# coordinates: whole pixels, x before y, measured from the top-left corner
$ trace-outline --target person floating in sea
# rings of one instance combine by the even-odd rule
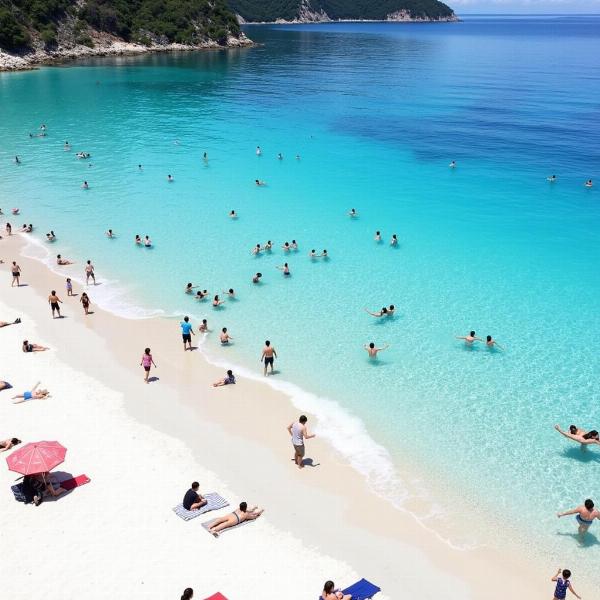
[[[382,239],[380,231],[376,231],[376,233],[374,237],[374,241],[377,243],[381,243],[382,241]]]
[[[57,256],[57,265],[63,266],[70,265],[74,264],[74,262],[67,259],[62,258],[62,257],[59,253]]]
[[[272,244],[271,240],[268,240],[266,244],[264,246],[264,250],[267,252],[271,252],[273,244]]]
[[[252,283],[256,284],[260,283],[260,279],[262,278],[262,273],[258,272],[253,276],[252,281]]]
[[[261,361],[264,362],[264,376],[267,377],[267,369],[269,365],[271,368],[271,375],[275,374],[274,373],[274,360],[277,356],[277,353],[274,347],[271,346],[271,342],[269,340],[265,340],[265,345],[263,349],[261,357]]]
[[[56,236],[54,232],[51,230],[50,232],[46,234],[47,240],[49,242],[53,242],[56,240]]]
[[[263,249],[260,244],[256,244],[256,246],[251,250],[251,254],[254,255],[259,255],[262,251]]]
[[[585,187],[590,188],[594,187],[593,186],[593,182],[592,179],[590,179],[585,182]]]
[[[600,519],[600,512],[595,507],[594,502],[590,499],[586,499],[583,505],[561,513],[557,513],[557,517],[560,518],[564,516],[576,515],[576,520],[579,525],[578,532],[580,539],[584,537],[590,527],[593,523],[594,519]]]
[[[138,164],[138,170],[141,171],[143,170],[143,168],[142,164]]]
[[[317,258],[316,250],[314,249],[312,249],[309,253],[309,258],[313,259],[313,260]]]
[[[195,289],[199,286],[192,286],[194,285],[190,282],[188,283],[187,283],[184,291],[186,292],[184,293],[191,294],[193,290],[194,289]]]
[[[282,246],[282,249],[285,251],[283,252],[289,253],[291,249],[290,246],[289,242],[286,241]]]
[[[192,325],[189,321],[189,317],[185,316],[183,320],[180,324],[182,335],[184,351],[187,349],[192,350],[191,340],[191,336],[195,334]],[[185,347],[187,343],[187,348]]]
[[[237,219],[238,217],[238,216],[235,210],[231,210],[229,214],[229,217],[232,219]]]
[[[258,186],[266,186],[266,182],[258,179],[255,179],[255,184]]]
[[[487,335],[486,338],[486,344],[487,348],[491,350],[495,348],[496,347],[500,349],[500,350],[504,350],[504,348],[497,342],[493,339],[491,335]]]
[[[374,343],[370,342],[368,345],[366,344],[363,346],[366,351],[371,359],[376,359],[379,352],[389,349],[390,345],[386,343],[381,347],[376,347]]]
[[[81,187],[83,187],[81,188],[87,190],[89,189],[89,185],[87,181],[84,181]]]
[[[96,285],[95,275],[94,271],[94,267],[89,259],[87,261],[85,269],[86,281],[86,285],[90,284],[89,283],[89,279],[91,278],[93,282],[94,285]]]
[[[217,308],[221,306],[225,301],[220,299],[219,296],[220,295],[215,295],[212,302],[212,306],[215,308]]]
[[[290,276],[291,274],[288,263],[286,261],[284,264],[280,266],[276,266],[277,269],[281,270],[284,276]]]
[[[64,151],[69,151],[71,150],[71,146],[68,141],[65,141],[64,145],[63,147]]]
[[[565,600],[567,590],[570,590],[576,598],[581,599],[581,597],[575,591],[570,581],[571,572],[568,568],[561,571],[560,567],[555,575],[555,576],[551,578],[551,581],[556,583],[553,600]]]
[[[474,342],[479,341],[484,341],[480,338],[476,336],[476,332],[474,331],[470,331],[470,333],[466,336],[455,336],[456,339],[460,339],[465,341],[465,345],[470,346],[472,346]]]
[[[555,425],[555,428],[559,433],[565,437],[581,444],[581,449],[585,450],[587,445],[591,445],[593,444],[600,445],[600,433],[596,430],[591,430],[588,432],[579,428],[575,425],[569,425],[569,432],[563,431],[559,425]]]
[[[203,154],[203,158],[204,162],[208,162],[208,156],[207,152],[204,152]]]
[[[452,160],[449,165],[450,168],[455,168],[456,166],[456,161],[454,160]]]
[[[203,319],[201,323],[198,328],[199,333],[206,333],[209,331],[207,321],[207,319]]]
[[[167,177],[168,182],[173,182],[174,180],[173,176],[170,173]]]
[[[230,340],[234,339],[230,336],[226,327],[223,327],[220,334],[220,341],[222,345],[228,345]]]
[[[294,251],[298,251],[298,244],[295,239],[293,239],[290,246]]]
[[[365,312],[374,317],[389,317],[393,316],[395,310],[395,306],[392,304],[389,308],[383,307],[380,311],[374,312],[369,311],[367,308],[364,308]]]
[[[359,216],[358,215],[357,211],[353,208],[351,208],[351,210],[347,213],[351,218],[355,218]]]
[[[398,241],[397,236],[396,234],[392,234],[391,240],[390,242],[390,246],[394,246],[393,247],[398,245]]]
[[[152,247],[152,242],[148,235],[146,235],[144,241],[144,245],[147,249],[148,248]]]
[[[301,158],[299,154],[296,154],[295,158],[296,160],[300,160]]]
[[[138,245],[142,245],[142,241],[140,235],[138,234],[136,234],[135,239],[135,244]]]
[[[278,153],[278,157],[277,155],[278,160],[283,160],[283,156],[282,153]]]
[[[21,164],[21,160],[20,160],[18,155],[15,155],[14,162],[17,164]]]
[[[556,174],[555,176],[554,174],[548,177],[547,176],[547,181],[554,183],[557,179]]]
[[[112,229],[108,229],[105,234],[109,238],[115,238],[116,236],[113,231]]]
[[[261,156],[262,155],[262,151],[259,145],[258,147],[257,145],[256,150],[256,154],[257,156]]]
[[[207,291],[206,289],[201,291],[200,290],[196,293],[196,297],[195,295],[196,300],[201,301],[207,298],[209,294],[208,289]]]
[[[222,293],[226,295],[231,299],[235,299],[235,292],[233,288],[229,288],[229,289],[225,291],[225,289]]]

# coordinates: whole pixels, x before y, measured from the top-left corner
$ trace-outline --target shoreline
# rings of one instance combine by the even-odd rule
[[[285,395],[260,382],[240,378],[235,388],[212,390],[207,383],[222,375],[222,370],[195,358],[196,352],[186,352],[182,361],[178,327],[168,319],[126,320],[96,309],[96,315],[84,318],[79,306],[69,308],[67,320],[52,321],[48,316],[43,289],[53,285],[62,290],[62,280],[34,258],[23,258],[27,280],[36,282],[30,290],[18,290],[30,296],[23,307],[52,323],[53,334],[32,341],[52,344],[68,364],[83,372],[94,371],[98,360],[117,364],[111,371],[111,384],[118,383],[117,389],[136,387],[145,397],[142,405],[134,398],[125,402],[125,411],[137,421],[184,443],[211,465],[211,471],[229,474],[237,489],[251,490],[253,497],[264,488],[277,495],[279,506],[274,508],[272,499],[266,500],[269,519],[278,527],[310,543],[319,550],[351,563],[355,571],[381,585],[385,596],[394,597],[412,587],[413,593],[422,593],[425,580],[429,591],[447,598],[463,598],[470,593],[473,597],[502,598],[512,590],[540,594],[546,573],[514,556],[507,560],[500,552],[487,548],[460,551],[452,550],[410,517],[370,491],[365,480],[323,440],[318,437],[307,443],[308,456],[318,456],[319,468],[305,469],[300,476],[289,464],[289,441],[284,427],[299,414]],[[146,343],[152,347],[160,367],[160,381],[145,391],[136,362],[139,351]],[[249,403],[252,407],[250,414],[259,417],[260,429],[256,431],[246,423]],[[250,450],[252,467],[238,465],[238,458],[246,456]],[[141,339],[133,349],[117,342],[124,339]],[[318,433],[320,421],[309,413],[309,426]],[[199,441],[197,431],[204,428],[202,439],[213,438],[208,447]],[[68,328],[77,327],[82,335],[64,337]],[[328,532],[341,529],[340,539],[331,539]],[[233,460],[229,449],[242,447]],[[509,583],[504,579],[508,568],[512,574]],[[163,377],[165,363],[170,377]],[[453,589],[457,596],[448,596],[448,589]],[[76,346],[65,351],[69,341]],[[22,251],[26,245],[24,239],[18,250]],[[290,524],[290,507],[294,522]],[[540,578],[530,576],[539,571]],[[254,463],[267,465],[260,469]],[[89,345],[91,335],[95,345]]]
[[[444,17],[436,19],[428,18],[387,19],[341,19],[303,20],[300,19],[292,20],[279,19],[274,21],[240,21],[240,25],[244,26],[261,25],[305,25],[309,24],[313,25],[343,23],[404,23],[408,24],[413,23],[433,23],[460,22],[461,20],[457,15],[450,17]]]
[[[69,48],[60,48],[55,51],[35,51],[23,54],[11,54],[0,49],[0,72],[14,72],[35,70],[43,66],[58,66],[66,63],[84,59],[114,56],[136,56],[150,54],[215,50],[228,50],[250,48],[257,45],[243,34],[239,38],[229,37],[226,45],[220,45],[215,42],[206,42],[200,45],[190,45],[173,43],[169,44],[155,44],[147,46],[130,42],[116,41],[111,43],[99,44],[91,48],[87,46],[80,45]]]

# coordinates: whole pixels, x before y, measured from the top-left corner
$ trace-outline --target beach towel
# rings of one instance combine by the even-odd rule
[[[220,536],[232,530],[237,529],[255,521],[256,520],[246,520],[232,527],[230,527],[219,532],[219,536]],[[209,528],[215,520],[215,518],[207,522],[202,523],[202,527],[208,532]]]
[[[21,502],[27,504],[33,502],[33,490],[29,490],[29,494],[22,482],[11,486],[11,489],[14,495],[16,501]]]
[[[363,578],[363,579],[343,590],[342,590],[344,594],[352,594],[352,600],[364,600],[372,598],[375,594],[381,591],[381,589]]]
[[[172,509],[179,517],[186,521],[190,520],[200,515],[210,511],[219,509],[227,506],[230,504],[222,497],[216,493],[208,493],[203,496],[207,499],[207,504],[199,509],[192,511],[186,510],[181,503]]]
[[[81,475],[76,477],[63,481],[59,483],[60,487],[66,490],[71,490],[86,484],[90,482],[90,478],[85,475]]]
[[[227,600],[227,598],[220,593],[216,593],[207,598],[204,600]]]

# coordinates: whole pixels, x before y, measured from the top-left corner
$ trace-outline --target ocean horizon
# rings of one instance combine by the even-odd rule
[[[597,450],[582,452],[553,431],[554,424],[599,428],[598,358],[593,343],[598,333],[599,189],[583,186],[588,178],[600,182],[599,66],[600,18],[577,15],[463,16],[459,24],[336,23],[248,27],[255,49],[95,59],[31,72],[0,74],[0,206],[15,230],[24,222],[36,225],[34,255],[43,247],[49,267],[58,253],[78,264],[58,271],[82,280],[84,260],[93,260],[101,286],[90,290],[91,301],[126,317],[171,317],[176,338],[180,317],[207,318],[213,333],[201,346],[209,361],[261,377],[260,350],[266,338],[278,349],[277,374],[270,383],[290,392],[297,406],[323,417],[323,432],[369,479],[374,489],[401,507],[419,495],[435,505],[435,513],[415,515],[434,529],[459,511],[455,502],[493,516],[476,531],[448,540],[459,547],[489,543],[496,535],[591,572],[596,550],[564,537],[574,526],[554,514],[595,494],[591,470],[600,457]],[[187,281],[215,295],[234,287],[237,297],[216,309],[183,293]],[[468,348],[454,337],[471,331],[495,337],[504,349]],[[363,344],[391,345],[375,362],[368,359]],[[364,312],[395,304],[394,317],[378,319]],[[216,332],[227,326],[235,341],[221,349]],[[274,250],[253,257],[251,249],[270,240]],[[134,245],[135,234],[152,238],[151,250]],[[298,252],[284,253],[282,243],[298,240]],[[310,250],[328,252],[329,259],[310,259]],[[275,269],[286,261],[291,266],[290,278]],[[48,136],[30,138],[44,122]],[[58,239],[50,245],[43,239],[52,228]],[[250,283],[255,272],[263,273],[260,286]],[[90,160],[76,159],[78,151],[90,152]],[[118,237],[109,240],[103,233],[111,227]],[[9,216],[14,205],[23,216]]]

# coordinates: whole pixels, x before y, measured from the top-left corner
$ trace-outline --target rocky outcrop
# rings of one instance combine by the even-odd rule
[[[459,21],[458,17],[454,14],[447,16],[441,16],[436,18],[417,16],[412,16],[408,10],[403,9],[388,14],[385,20],[395,22],[428,22],[432,21],[447,22]]]

